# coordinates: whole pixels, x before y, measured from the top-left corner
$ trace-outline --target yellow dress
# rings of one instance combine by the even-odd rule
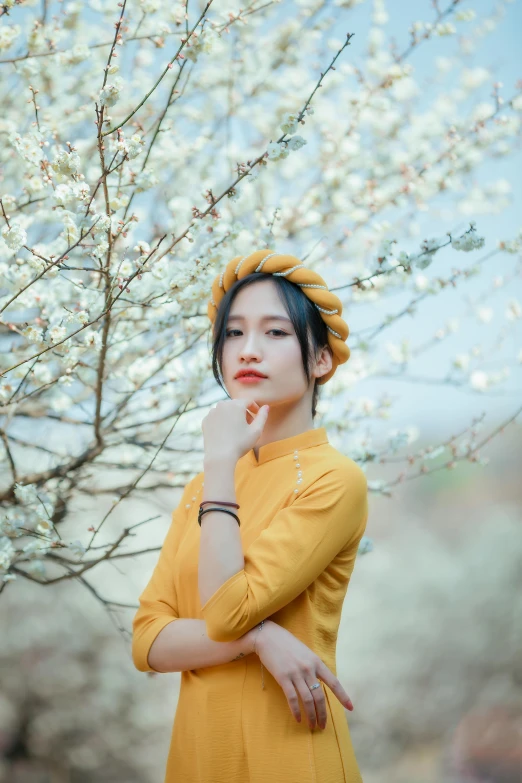
[[[167,624],[179,618],[205,619],[208,637],[223,642],[237,639],[267,617],[285,628],[315,652],[336,676],[336,642],[342,607],[368,516],[366,476],[359,465],[330,445],[324,426],[261,446],[257,459],[253,448],[238,461],[234,476],[245,568],[231,577],[201,606],[198,587],[198,561],[201,530],[197,520],[205,473],[199,473],[186,485],[150,581],[139,598],[140,606],[133,620],[132,658],[138,671],[155,671],[148,665],[148,653],[155,638]],[[327,728],[311,730],[300,698],[301,724],[297,723],[281,687],[265,667],[263,690],[260,659],[253,653],[230,663],[182,672],[179,699],[175,715],[164,783],[362,783],[350,736],[346,710],[326,684],[321,681],[327,704]]]

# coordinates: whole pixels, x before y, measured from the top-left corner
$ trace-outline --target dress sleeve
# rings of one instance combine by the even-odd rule
[[[347,547],[356,549],[365,529],[368,516],[367,481],[363,470],[354,462],[347,466],[329,471],[315,481],[290,505],[277,512],[272,521],[252,543],[244,554],[244,568],[225,581],[201,608],[205,622],[209,639],[224,642],[236,640],[260,622],[286,606],[314,582],[340,552]]]
[[[159,558],[147,585],[139,597],[139,607],[133,619],[132,650],[133,663],[138,670],[144,672],[156,672],[148,663],[148,655],[153,642],[164,627],[171,622],[179,618],[177,598],[174,581],[174,568],[173,563],[187,516],[186,505],[191,502],[191,498],[194,492],[194,478],[186,485],[177,508],[173,511],[171,523],[160,552]]]

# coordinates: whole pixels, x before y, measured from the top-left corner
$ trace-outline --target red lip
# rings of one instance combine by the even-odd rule
[[[253,376],[263,378],[264,378],[268,377],[254,370],[241,370],[236,374],[235,378],[238,378],[247,376]]]

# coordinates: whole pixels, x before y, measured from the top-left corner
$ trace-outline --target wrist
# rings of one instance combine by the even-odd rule
[[[207,452],[204,455],[204,467],[208,470],[216,469],[218,470],[230,468],[234,469],[238,461],[237,455],[230,452],[223,452],[218,454],[214,454]]]
[[[257,654],[259,649],[259,635],[263,634],[269,621],[265,620],[262,627],[259,623],[253,628],[248,632],[251,636],[251,652]]]

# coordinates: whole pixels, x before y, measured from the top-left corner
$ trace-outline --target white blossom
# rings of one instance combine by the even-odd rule
[[[280,158],[285,158],[288,156],[289,152],[284,142],[279,143],[275,142],[270,142],[267,147],[268,155],[269,160],[276,160]]]
[[[141,9],[144,13],[155,13],[161,6],[161,0],[139,0],[139,4]]]
[[[4,25],[0,26],[0,51],[3,51],[9,49],[13,43],[20,34],[21,30],[20,26],[16,24],[17,25]]]
[[[159,181],[158,178],[152,170],[148,169],[144,169],[143,171],[139,172],[136,176],[134,181],[136,186],[137,192],[142,192],[147,190],[157,185]]]
[[[91,57],[92,55],[91,49],[85,44],[79,44],[64,52],[60,53],[60,58],[63,63],[69,65],[75,65],[85,61]]]
[[[472,21],[476,16],[475,10],[471,9],[462,9],[457,11],[454,15],[454,19],[457,21]]]
[[[483,247],[485,243],[485,238],[483,237],[475,236],[475,232],[471,232],[460,237],[454,238],[452,239],[451,244],[454,249],[468,252]]]
[[[5,225],[0,232],[9,249],[16,252],[27,242],[27,235],[25,230],[18,223],[12,222],[9,226]]]
[[[35,485],[30,484],[22,485],[18,483],[15,483],[14,488],[14,492],[17,499],[22,505],[27,505],[34,504],[39,502],[38,498],[37,489]]]
[[[298,123],[297,119],[299,114],[293,113],[286,113],[283,118],[282,122],[280,126],[281,130],[286,134],[294,134],[298,127]]]
[[[93,348],[98,351],[101,347],[101,335],[97,332],[89,330],[83,333],[83,341],[84,345],[90,348]]]
[[[441,22],[436,25],[433,31],[435,35],[440,36],[444,36],[451,35],[456,33],[456,28],[452,23],[448,22]]]
[[[187,44],[184,49],[185,56],[191,61],[196,62],[199,54],[211,54],[209,53],[221,50],[221,43],[216,32],[207,26],[202,33],[193,32]]]
[[[23,529],[27,527],[27,522],[25,514],[21,510],[21,506],[15,506],[10,508],[4,509],[0,518],[0,537],[5,536],[13,538],[20,538],[24,533]]]
[[[142,151],[144,143],[142,139],[138,134],[134,134],[131,138],[128,143],[127,150],[127,154],[130,159],[136,158]]]
[[[421,253],[411,259],[412,264],[421,269],[427,268],[433,261],[433,255],[428,253]]]
[[[9,140],[20,156],[29,162],[39,166],[40,162],[44,157],[40,142],[43,141],[41,134],[37,131],[33,131],[32,135],[22,136],[18,133],[13,134]]]
[[[79,174],[81,162],[80,157],[76,151],[68,152],[60,149],[51,165],[54,171],[62,174],[71,176]]]
[[[22,551],[29,560],[35,560],[48,553],[51,549],[49,541],[38,538],[33,539],[23,546]]]
[[[100,92],[99,97],[99,101],[102,106],[112,107],[117,103],[123,86],[123,81],[121,77],[117,77],[112,83],[107,83],[104,88]]]
[[[51,328],[50,328],[47,335],[50,341],[53,343],[61,341],[66,335],[66,329],[62,326],[57,325]]]
[[[472,388],[478,391],[483,391],[487,389],[489,385],[489,379],[487,374],[483,371],[477,370],[472,373],[470,377],[470,384]]]
[[[490,323],[493,317],[494,312],[491,307],[479,307],[477,310],[477,319],[483,323]]]
[[[68,549],[72,555],[80,559],[82,558],[86,551],[86,546],[78,539],[74,539],[76,540],[70,541],[67,545]]]
[[[287,140],[288,148],[293,151],[297,150],[307,144],[307,142],[301,135],[296,135],[291,137]]]
[[[22,335],[31,343],[39,343],[43,341],[43,330],[41,327],[37,327],[33,325],[29,325],[24,329],[22,331]]]

